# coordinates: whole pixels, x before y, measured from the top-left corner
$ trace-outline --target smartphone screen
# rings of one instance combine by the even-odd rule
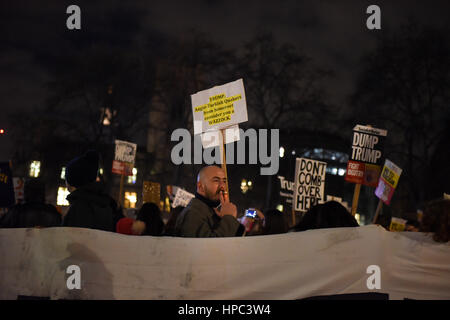
[[[256,218],[257,214],[255,209],[247,209],[245,212],[245,216],[247,217]]]

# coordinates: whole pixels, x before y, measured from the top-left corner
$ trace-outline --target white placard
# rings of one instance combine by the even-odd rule
[[[175,196],[174,200],[172,204],[172,207],[175,208],[178,206],[186,207],[188,205],[192,198],[196,197],[195,196],[194,194],[187,192],[187,191],[180,188],[178,188],[176,193]]]
[[[115,140],[115,160],[117,161],[129,163],[134,164],[136,153],[137,148],[137,144],[136,144],[129,142],[119,140]]]
[[[233,82],[228,83],[224,85],[214,87],[191,95],[192,107],[194,126],[194,135],[209,131],[224,129],[248,120],[247,109],[243,80],[240,79]]]
[[[295,211],[306,212],[313,206],[319,203],[323,203],[324,201],[325,173],[326,175],[326,162],[303,158],[297,158],[296,162],[294,187],[293,204]]]
[[[214,130],[205,132],[201,134],[201,139],[203,148],[209,148],[219,146],[223,143],[227,144],[230,143],[235,142],[240,140],[240,133],[238,125],[235,125],[225,129],[225,136],[223,136],[219,130]]]

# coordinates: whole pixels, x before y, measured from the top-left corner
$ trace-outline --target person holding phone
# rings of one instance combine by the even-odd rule
[[[187,206],[180,214],[176,221],[175,232],[176,236],[189,237],[225,237],[240,236],[244,233],[245,229],[236,218],[237,216],[237,209],[235,205],[229,201],[228,193],[226,189],[226,178],[225,173],[222,168],[215,166],[208,166],[201,169],[197,177],[197,190],[194,197]]]
[[[248,208],[250,209],[246,209],[244,216],[240,218],[240,222],[245,226],[245,235],[251,235],[258,234],[262,226],[261,225],[264,221],[264,217],[263,213],[259,210],[254,208]]]

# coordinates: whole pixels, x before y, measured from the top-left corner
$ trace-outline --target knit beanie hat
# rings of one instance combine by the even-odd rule
[[[74,187],[78,188],[96,180],[97,176],[99,157],[98,153],[94,150],[88,150],[84,155],[77,157],[69,162],[66,167],[66,179],[68,184]]]

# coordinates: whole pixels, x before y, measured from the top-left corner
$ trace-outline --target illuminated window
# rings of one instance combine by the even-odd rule
[[[134,208],[136,207],[137,197],[137,193],[135,192],[125,192],[124,207],[125,208]]]
[[[66,168],[67,167],[62,167],[61,174],[60,176],[62,180],[65,180]]]
[[[30,164],[30,169],[29,173],[30,177],[34,177],[35,178],[39,177],[40,171],[41,162],[39,161],[32,161],[31,166]]]
[[[57,199],[57,205],[60,206],[69,206],[69,203],[66,198],[69,193],[68,189],[65,187],[60,187],[58,188]]]
[[[134,168],[132,170],[133,175],[132,176],[128,176],[128,183],[131,184],[135,184],[136,182],[137,174],[137,170],[138,169]]]

